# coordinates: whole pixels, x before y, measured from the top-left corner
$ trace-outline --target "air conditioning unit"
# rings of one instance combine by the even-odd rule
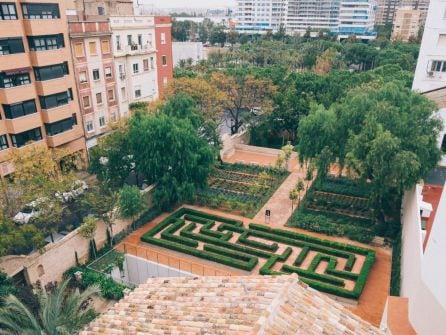
[[[427,73],[428,77],[433,77],[434,75],[434,71],[428,71]]]

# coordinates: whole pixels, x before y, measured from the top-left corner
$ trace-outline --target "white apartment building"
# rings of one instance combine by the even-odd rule
[[[128,105],[135,102],[148,102],[156,100],[159,96],[159,92],[157,78],[157,73],[155,35],[155,27],[154,16],[110,16],[110,25],[112,33],[112,40],[117,88],[121,115],[128,116]]]
[[[316,31],[326,29],[334,33],[341,35],[341,38],[351,35],[359,35],[374,39],[375,34],[373,30],[375,17],[376,5],[375,0],[287,0],[283,1],[275,0],[237,0],[237,8],[235,13],[236,29],[241,32],[254,33],[264,33],[268,31],[277,32],[282,25],[288,34],[297,34],[302,35],[309,29]]]

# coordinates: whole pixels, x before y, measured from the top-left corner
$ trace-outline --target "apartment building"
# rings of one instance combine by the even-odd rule
[[[172,40],[171,29],[172,25],[170,16],[154,16],[155,28],[155,39],[157,54],[157,68],[158,86],[159,96],[161,97],[165,88],[168,84],[173,78],[173,57]]]
[[[157,54],[155,38],[155,16],[135,16],[113,16],[109,17],[112,34],[112,39],[115,73],[117,85],[117,94],[121,116],[128,116],[129,104],[139,102],[150,102],[156,100],[159,95],[158,85]],[[172,60],[169,65],[165,56],[166,64],[161,56],[163,62],[160,66],[172,66]]]
[[[113,15],[117,16],[122,15],[134,15],[133,6],[133,0],[109,0],[103,1],[99,0],[74,0],[76,12],[86,16],[92,19],[96,19],[99,17],[108,17]]]
[[[14,168],[8,161],[9,152],[15,148],[19,149],[29,145],[45,145],[51,148],[63,148],[70,154],[76,154],[83,158],[85,151],[85,144],[73,72],[64,3],[53,0],[45,0],[45,3],[33,0],[22,2],[14,1],[0,2],[0,173],[2,177],[13,172]]]
[[[377,0],[377,6],[375,24],[379,25],[392,24],[396,10],[400,5],[401,4],[401,0]]]
[[[108,20],[103,18],[97,19],[79,20],[75,17],[69,19],[69,29],[74,68],[74,74],[79,97],[80,108],[82,116],[85,135],[87,140],[87,149],[97,144],[97,137],[102,135],[109,130],[108,124],[113,121],[116,121],[120,116],[118,100],[116,89],[116,76],[114,66],[114,61],[112,50],[111,30]]]
[[[421,10],[415,9],[411,7],[399,7],[396,12],[393,24],[392,34],[391,36],[392,40],[402,41],[406,42],[413,38],[417,38],[421,27],[421,20],[422,14]]]
[[[285,28],[288,34],[295,34],[302,35],[309,29],[313,31],[327,30],[345,37],[349,35],[356,35],[367,38],[374,38],[375,33],[373,32],[375,16],[376,4],[374,0],[292,0],[285,1],[269,0],[238,0],[235,16],[236,25],[235,29],[242,32],[255,33],[264,33],[268,31],[277,32],[281,26]]]

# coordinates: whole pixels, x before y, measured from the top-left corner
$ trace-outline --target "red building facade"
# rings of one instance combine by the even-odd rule
[[[159,96],[162,97],[164,92],[165,88],[173,78],[173,66],[172,45],[171,26],[172,28],[171,20],[170,16],[155,16],[155,35],[157,54],[157,62],[158,82]]]

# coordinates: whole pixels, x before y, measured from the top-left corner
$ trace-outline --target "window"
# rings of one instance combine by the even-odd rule
[[[128,100],[127,99],[126,94],[126,89],[125,87],[121,87],[121,96],[123,100],[124,101]]]
[[[131,66],[133,66],[133,73],[135,73],[135,74],[139,72],[139,64],[137,63],[135,63]]]
[[[1,135],[0,138],[0,151],[3,150],[7,149],[9,146],[7,140],[6,135]]]
[[[131,46],[132,44],[132,35],[127,35],[127,45]]]
[[[12,144],[15,147],[21,147],[29,143],[29,142],[42,140],[42,136],[40,127],[39,127],[17,134],[11,134],[10,136]]]
[[[446,61],[434,60],[431,65],[431,71],[436,72],[446,72]]]
[[[84,52],[83,43],[76,43],[74,46],[74,50],[75,56],[79,58],[79,57],[83,57],[84,56]]]
[[[155,69],[154,58],[155,57],[150,57],[150,66],[153,71]]]
[[[105,12],[104,9],[104,7],[99,6],[97,7],[98,11],[98,15],[99,15],[103,16]]]
[[[118,36],[120,35],[116,36],[116,46],[117,50],[121,50],[121,45],[120,36]]]
[[[137,98],[141,97],[141,88],[138,86],[136,87],[135,88],[134,94],[135,98]]]
[[[87,120],[86,125],[87,132],[91,132],[94,131],[94,125],[92,121],[91,120]]]
[[[82,83],[86,83],[88,81],[87,76],[87,72],[85,71],[83,71],[79,73],[79,82]]]
[[[105,118],[102,114],[100,117],[99,115],[99,125],[101,128],[106,126],[106,123]]]
[[[96,81],[100,79],[99,69],[95,69],[92,71],[93,77],[93,79]]]
[[[108,78],[112,78],[112,72],[111,67],[106,67],[105,70],[105,77]]]
[[[53,35],[31,36],[27,36],[29,45],[31,51],[35,51],[50,50],[62,48],[65,47],[63,34],[57,34]]]
[[[149,69],[149,63],[148,59],[143,59],[143,69],[144,71],[148,71]]]
[[[0,55],[6,55],[10,54],[23,53],[24,49],[23,42],[21,37],[16,37],[18,38],[0,38]]]
[[[110,52],[110,44],[108,40],[102,40],[101,43],[102,53],[105,54],[109,54]]]
[[[142,35],[140,34],[138,34],[138,45],[142,46]]]
[[[0,72],[0,88],[7,88],[19,86],[24,85],[31,83],[29,73],[15,73],[12,71],[10,72]]]
[[[90,96],[83,96],[82,99],[83,103],[83,107],[85,108],[89,108],[90,106]]]
[[[58,4],[46,3],[23,3],[22,8],[23,14],[25,19],[55,19],[60,18],[59,8]]]
[[[101,105],[103,101],[102,100],[102,93],[96,93],[96,101],[99,106],[100,103]]]
[[[168,83],[168,78],[167,77],[163,77],[163,86],[166,87],[167,87]]]
[[[64,63],[41,67],[34,67],[34,71],[35,75],[37,81],[42,81],[60,78],[68,74],[69,74],[68,67],[68,62],[64,62]]]
[[[53,123],[47,124],[49,123],[45,123],[45,129],[48,136],[54,136],[61,133],[71,130],[73,127],[77,122],[75,115],[74,116]]]
[[[42,109],[49,109],[68,104],[72,99],[72,92],[71,88],[66,91],[46,96],[39,96],[40,103]]]
[[[0,6],[0,20],[18,20],[16,8],[14,3],[1,3]]]
[[[17,118],[36,113],[38,111],[37,110],[34,98],[30,100],[24,101],[19,103],[7,105],[2,105],[5,115],[6,119],[13,119]]]
[[[162,64],[163,66],[167,66],[167,57],[168,56],[164,55],[162,57]]]
[[[89,54],[92,55],[97,55],[96,42],[89,42]]]
[[[166,44],[166,34],[163,32],[160,37],[161,39],[161,43],[162,45]]]
[[[110,101],[114,101],[115,97],[114,96],[114,91],[115,90],[111,89],[107,91],[108,99]]]

